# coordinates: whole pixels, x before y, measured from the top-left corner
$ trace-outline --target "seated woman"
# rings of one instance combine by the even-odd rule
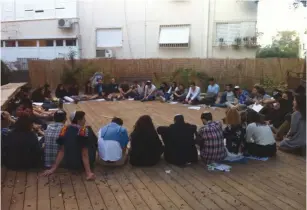
[[[223,132],[222,123],[218,121],[213,121],[212,115],[210,112],[206,112],[201,114],[201,119],[203,123],[203,125],[199,130],[197,134],[197,143],[200,147],[200,156],[202,159],[204,163],[211,163],[221,161],[225,159],[227,155],[227,152],[224,145],[224,139]]]
[[[188,93],[188,91],[184,86],[183,84],[179,84],[179,86],[177,90],[173,93],[173,100],[176,101],[180,102],[184,102],[185,99]]]
[[[60,99],[64,99],[65,96],[68,96],[68,93],[66,89],[65,89],[63,84],[59,84],[56,89],[55,93],[56,97]]]
[[[112,122],[101,128],[98,133],[98,153],[103,165],[113,165],[117,166],[125,164],[127,159],[126,152],[127,145],[129,141],[128,133],[126,129],[122,126],[123,124],[123,120],[119,118],[115,117],[112,120]]]
[[[264,121],[263,116],[254,111],[252,111],[248,113],[248,121],[249,123],[246,130],[246,143],[245,152],[249,155],[255,156],[258,157],[270,157],[275,156],[276,152],[276,145],[274,136],[272,131],[269,125],[267,125]]]
[[[304,95],[297,95],[294,100],[293,102],[293,106],[294,112],[291,117],[291,120],[290,129],[286,137],[280,144],[280,148],[281,150],[290,151],[294,151],[298,149],[303,148],[306,146],[306,96]]]
[[[180,165],[185,165],[189,163],[193,163],[198,161],[198,155],[197,150],[195,144],[195,136],[197,128],[196,125],[192,125],[188,123],[185,123],[183,115],[176,115],[174,118],[174,123],[169,126],[161,126],[157,128],[157,132],[161,135],[165,146],[164,157],[166,161],[172,164],[182,166]]]
[[[28,113],[24,112],[19,118],[16,122],[14,128],[8,135],[4,144],[4,149],[6,156],[4,160],[2,160],[7,168],[14,170],[26,170],[34,168],[39,168],[43,166],[43,149],[40,147],[38,138],[36,134],[33,130],[33,121]]]
[[[31,100],[34,102],[44,102],[45,100],[44,92],[44,88],[40,87],[36,89],[35,89],[32,94],[31,96]]]
[[[87,95],[92,95],[93,94],[93,90],[91,80],[89,80],[85,83],[84,88],[84,94]]]
[[[229,152],[238,154],[236,153],[242,152],[245,144],[245,140],[246,128],[243,128],[240,114],[235,107],[229,109],[226,114],[226,118],[225,121],[227,125],[223,132],[224,137],[226,140],[226,146]]]
[[[130,164],[134,166],[152,166],[158,163],[163,152],[163,148],[162,143],[157,133],[153,123],[151,117],[147,115],[144,115],[139,118],[136,123],[133,131],[130,136],[131,146],[129,153],[130,159]]]

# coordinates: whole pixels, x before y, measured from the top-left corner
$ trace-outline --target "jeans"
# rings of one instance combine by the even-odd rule
[[[164,96],[165,100],[168,101],[170,100],[171,94],[169,93],[165,93]]]

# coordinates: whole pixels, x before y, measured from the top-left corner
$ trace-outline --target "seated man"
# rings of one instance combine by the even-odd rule
[[[115,78],[113,78],[112,77],[111,82],[107,87],[107,99],[110,100],[118,99],[119,95],[120,97],[119,90],[119,86],[116,82]]]
[[[103,83],[102,79],[99,79],[95,87],[95,92],[96,94],[89,98],[92,99],[90,100],[104,98],[106,95],[106,88]]]
[[[165,146],[164,157],[166,161],[172,164],[182,166],[180,165],[185,165],[189,163],[196,162],[198,161],[198,157],[197,150],[195,146],[195,136],[197,127],[188,123],[185,123],[183,115],[176,115],[174,118],[174,124],[167,126],[161,126],[157,128],[158,135],[161,135]]]
[[[234,90],[238,101],[238,104],[232,104],[239,110],[243,110],[247,108],[247,104],[250,99],[249,94],[246,90],[241,89],[239,86],[235,86]],[[229,105],[229,107],[234,107],[230,105]]]
[[[129,140],[128,133],[126,129],[127,128],[122,127],[123,123],[122,119],[114,117],[112,120],[112,122],[105,126],[100,129],[98,133],[98,150],[100,159],[103,161],[103,164],[118,165],[124,165],[127,159],[126,152],[127,145]]]
[[[85,113],[82,111],[77,111],[71,114],[70,118],[72,125],[64,126],[61,131],[57,143],[59,144],[60,148],[54,164],[50,169],[45,171],[42,175],[47,176],[55,172],[64,158],[64,162],[65,168],[75,170],[81,170],[85,169],[86,176],[86,180],[91,180],[95,179],[95,175],[90,168],[93,167],[95,161],[97,145],[97,138],[89,127],[85,127]]]
[[[222,95],[219,103],[218,104],[214,104],[214,106],[219,107],[226,108],[224,107],[229,107],[235,103],[235,95],[232,88],[233,88],[233,85],[232,84],[228,84],[227,86],[226,84],[226,89],[224,93]]]
[[[45,156],[44,154],[45,164],[44,162],[45,167],[50,168],[54,163],[56,159],[57,154],[59,150],[59,146],[57,143],[60,133],[66,121],[66,112],[62,110],[59,110],[54,113],[54,122],[49,124],[45,132],[44,138],[45,146]]]
[[[196,86],[195,82],[191,82],[188,94],[187,95],[184,103],[190,104],[194,105],[199,103],[200,101],[200,94],[201,92],[200,87]]]
[[[147,81],[145,86],[144,95],[143,99],[141,100],[142,102],[147,101],[151,101],[155,100],[156,95],[154,94],[156,94],[156,90],[157,90],[155,85],[153,85],[151,81]]]
[[[201,102],[202,104],[211,105],[213,106],[215,103],[218,96],[218,95],[220,88],[218,84],[216,84],[214,78],[210,78],[209,81],[209,83],[206,95],[205,96],[202,100]]]
[[[227,155],[227,153],[224,145],[224,141],[223,130],[221,122],[217,121],[213,121],[212,116],[213,115],[209,112],[205,113],[201,113],[201,119],[204,125],[204,126],[199,129],[198,134],[197,143],[200,147],[200,155],[202,159],[205,163],[211,163],[221,161],[225,159]]]
[[[125,82],[121,84],[119,88],[119,90],[120,96],[119,94],[118,99],[122,99],[120,98],[124,99],[133,98],[137,95],[136,92],[135,92],[133,87],[129,87],[129,84],[126,82]]]

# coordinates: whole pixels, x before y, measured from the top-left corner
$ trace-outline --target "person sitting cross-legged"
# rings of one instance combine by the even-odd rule
[[[39,143],[37,134],[33,131],[33,117],[27,112],[23,112],[19,117],[15,124],[13,129],[7,136],[5,140],[0,143],[2,143],[2,147],[6,155],[2,161],[7,168],[14,170],[25,170],[37,168],[41,168],[43,165],[43,150]]]
[[[173,100],[176,101],[180,102],[184,102],[186,97],[188,93],[187,89],[185,88],[183,84],[179,84],[179,86],[177,90],[173,92]]]
[[[248,121],[248,125],[246,129],[246,144],[245,151],[246,155],[250,155],[258,157],[270,157],[275,156],[276,152],[276,145],[274,136],[270,126],[265,123],[263,117],[258,113],[254,111],[250,111],[247,117]]]
[[[90,168],[93,167],[96,156],[97,143],[97,139],[91,128],[85,126],[85,113],[82,111],[76,111],[71,114],[70,118],[72,125],[64,126],[61,131],[57,142],[60,146],[55,162],[50,169],[43,172],[42,176],[47,176],[55,172],[64,158],[64,162],[65,168],[75,170],[81,170],[85,169],[86,176],[86,180],[91,180],[95,179],[95,175]]]
[[[164,159],[168,162],[172,164],[182,166],[190,163],[194,163],[198,161],[198,155],[197,150],[195,144],[195,136],[197,128],[196,125],[192,125],[184,121],[183,115],[176,115],[174,118],[174,123],[169,126],[161,126],[157,128],[157,132],[161,135],[165,146]]]
[[[62,129],[65,124],[67,118],[66,113],[66,112],[62,110],[59,110],[54,113],[54,122],[49,124],[47,128],[44,133],[44,137],[45,147],[44,149],[45,155],[44,154],[45,164],[44,162],[45,167],[50,168],[54,163],[56,159],[56,157],[60,147],[57,143],[60,133]]]
[[[107,99],[110,100],[115,100],[120,98],[119,87],[119,86],[116,82],[115,78],[113,78],[112,77],[111,82],[107,87]]]
[[[115,117],[112,120],[112,122],[101,128],[98,133],[98,148],[99,156],[102,161],[103,166],[104,165],[115,165],[117,166],[125,164],[126,160],[127,160],[126,151],[127,146],[129,139],[127,129],[122,126],[123,124],[123,120],[119,118]]]
[[[200,87],[196,86],[195,82],[191,82],[188,94],[187,95],[184,103],[189,104],[190,104],[194,105],[199,103],[200,99],[200,94],[201,92]]]
[[[156,87],[151,81],[147,81],[145,87],[144,96],[142,100],[141,100],[142,102],[147,101],[153,101],[155,100],[157,88]]]
[[[160,159],[163,152],[164,148],[160,139],[150,116],[144,115],[139,118],[136,123],[133,131],[130,136],[131,146],[129,153],[129,161],[131,165],[136,166],[152,166],[158,163]]]
[[[204,163],[211,163],[221,161],[225,159],[227,155],[227,153],[226,149],[224,145],[224,141],[223,130],[221,122],[217,121],[213,121],[212,115],[210,112],[206,112],[201,114],[201,119],[204,125],[200,128],[198,132],[197,143],[200,147],[200,156]]]
[[[226,89],[224,93],[222,95],[220,99],[220,102],[216,104],[214,104],[215,107],[219,107],[224,108],[229,107],[233,104],[235,103],[235,95],[233,91],[233,86],[232,84],[228,84],[227,86],[226,84]]]
[[[118,99],[122,99],[135,98],[137,95],[137,93],[138,92],[134,91],[134,87],[131,86],[131,88],[127,82],[123,82],[119,87],[119,91],[120,95],[119,94]]]

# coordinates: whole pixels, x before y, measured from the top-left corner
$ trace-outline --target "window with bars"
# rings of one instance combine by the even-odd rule
[[[256,22],[239,22],[235,23],[217,23],[216,26],[216,45],[218,45],[222,43],[226,45],[230,45],[234,43],[236,38],[240,38],[243,39],[246,37],[255,37],[256,35]]]
[[[164,48],[188,48],[190,43],[190,25],[186,24],[182,24],[184,25],[161,25],[160,27],[159,40],[159,47]]]

